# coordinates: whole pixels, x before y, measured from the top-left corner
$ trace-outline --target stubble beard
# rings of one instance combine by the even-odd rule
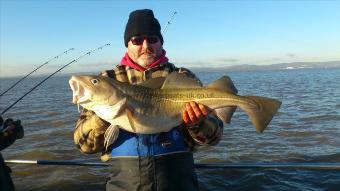
[[[138,56],[137,60],[137,64],[138,64],[143,67],[147,67],[146,68],[154,62],[156,61],[159,56],[159,54],[157,57],[157,53],[151,50],[147,49],[145,50],[143,50]]]

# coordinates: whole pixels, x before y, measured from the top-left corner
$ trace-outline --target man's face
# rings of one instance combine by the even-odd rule
[[[162,52],[163,49],[162,44],[158,36],[152,35],[143,36],[145,35],[141,36],[136,36],[132,37],[128,43],[128,51],[127,51],[129,56],[134,62],[143,67],[148,68],[149,65],[155,61],[161,56]]]

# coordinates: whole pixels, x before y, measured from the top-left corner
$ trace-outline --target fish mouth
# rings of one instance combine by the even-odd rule
[[[88,101],[90,97],[89,91],[74,77],[73,77],[69,80],[69,84],[73,93],[72,102],[75,104],[81,104]]]

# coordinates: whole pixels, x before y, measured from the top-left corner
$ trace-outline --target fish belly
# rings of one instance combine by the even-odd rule
[[[181,124],[182,122],[181,114],[174,115],[163,113],[164,114],[153,115],[141,114],[127,110],[125,112],[113,119],[108,121],[109,122],[114,125],[118,125],[121,128],[125,130],[133,133],[148,134],[152,134],[171,131],[170,130],[173,128]]]

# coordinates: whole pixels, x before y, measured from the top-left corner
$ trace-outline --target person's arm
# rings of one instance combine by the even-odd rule
[[[220,140],[223,132],[223,122],[216,117],[207,107],[201,104],[197,104],[196,102],[191,102],[186,104],[186,110],[182,114],[183,121],[189,134],[193,140],[195,144],[202,145],[213,145],[217,144]]]
[[[6,119],[4,123],[3,123],[3,127],[0,132],[0,150],[2,150],[6,148],[15,142],[16,139],[21,139],[24,135],[24,131],[22,126],[21,125],[21,121],[19,120],[14,121],[13,119]],[[0,127],[2,126],[2,122],[3,122],[2,118],[0,115]]]
[[[96,153],[103,151],[104,147],[104,134],[109,125],[110,124],[106,122],[98,117],[94,112],[90,111],[84,110],[77,122],[75,131],[74,132],[74,142],[77,146],[78,148],[81,152],[89,154]]]
[[[192,144],[204,145],[216,145],[220,140],[223,133],[223,122],[216,117],[207,107],[201,104],[197,104],[196,102],[190,102],[192,103],[187,103],[185,112],[183,110],[182,116],[184,124],[187,128],[187,133],[193,140],[186,140],[191,148]],[[187,76],[195,79],[202,84],[200,80],[190,70],[183,68],[178,68],[176,72],[181,73]]]

